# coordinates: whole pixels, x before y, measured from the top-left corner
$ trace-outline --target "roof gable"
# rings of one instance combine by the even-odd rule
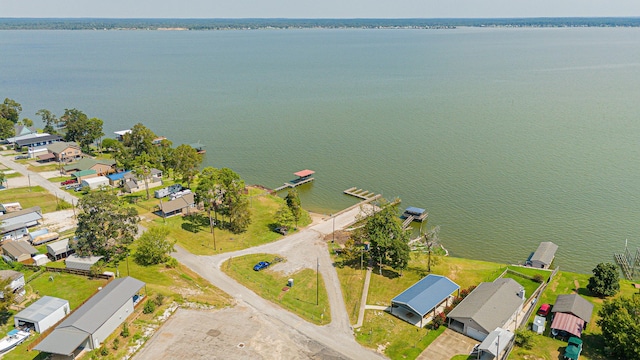
[[[420,315],[423,316],[435,307],[449,296],[455,291],[459,289],[458,285],[446,277],[437,275],[430,274],[420,280],[397,296],[391,302],[405,305],[413,310]]]
[[[116,164],[115,160],[109,159],[99,159],[83,158],[76,163],[68,165],[63,167],[65,171],[68,171],[76,169],[81,171],[90,169],[97,164],[101,164],[109,166],[113,166]]]
[[[55,142],[55,143],[48,145],[47,148],[50,152],[58,154],[61,153],[70,147],[80,151],[80,147],[77,143],[73,142]]]
[[[60,298],[48,296],[44,296],[35,302],[25,309],[16,314],[15,317],[35,322],[40,321],[59,309],[66,305],[68,308],[68,301]]]
[[[178,210],[188,207],[194,204],[194,193],[188,193],[183,196],[167,202],[160,202],[160,208],[163,213],[171,213]]]
[[[25,241],[11,241],[3,244],[4,251],[8,253],[15,258],[17,258],[23,255],[30,255],[37,254],[38,251],[31,245]]]
[[[586,322],[590,322],[594,306],[588,301],[577,294],[565,294],[563,295],[558,295],[558,296],[552,310],[553,313],[569,313],[574,315],[580,318]]]
[[[492,282],[484,282],[479,285],[457,306],[449,313],[449,318],[469,318],[474,321],[488,333],[499,327],[504,326],[506,321],[520,308],[524,301],[519,295],[524,288],[514,280],[510,278],[500,278]]]

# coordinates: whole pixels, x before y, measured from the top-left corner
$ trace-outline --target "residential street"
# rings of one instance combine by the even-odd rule
[[[14,170],[24,175],[27,182],[24,186],[28,186],[28,182],[30,182],[32,186],[40,186],[42,187],[59,198],[64,200],[70,204],[77,204],[78,198],[59,188],[56,184],[51,182],[38,173],[27,169],[24,165],[15,162],[11,156],[4,156],[0,155],[0,162],[6,167]]]
[[[323,239],[324,236],[331,233],[334,227],[334,220],[330,218],[279,241],[235,252],[212,256],[196,256],[179,247],[173,255],[178,261],[192,269],[237,300],[239,304],[253,308],[268,321],[276,325],[286,332],[294,329],[308,338],[321,344],[351,359],[365,359],[384,358],[383,356],[361,346],[355,341],[343,299],[339,280]],[[273,270],[289,273],[304,267],[314,269],[318,260],[320,265],[320,272],[326,287],[331,308],[331,324],[324,326],[316,326],[262,298],[224,274],[220,269],[222,263],[232,257],[240,256],[253,253],[267,253],[278,254],[286,258],[286,262],[274,265]],[[335,217],[335,230],[341,229],[352,223],[360,212],[360,208],[356,207]]]

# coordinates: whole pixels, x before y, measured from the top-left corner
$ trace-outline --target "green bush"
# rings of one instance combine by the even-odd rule
[[[530,350],[533,348],[533,338],[534,334],[532,331],[528,330],[519,330],[521,329],[515,331],[515,343],[516,345],[525,349]]]
[[[154,312],[156,308],[156,303],[153,301],[149,299],[150,300],[147,300],[144,306],[143,311],[144,314],[150,314]]]
[[[161,306],[164,300],[164,295],[160,293],[158,293],[154,301],[157,306]]]
[[[118,350],[119,346],[119,338],[115,338],[112,343],[112,346],[113,350]]]
[[[542,283],[544,280],[544,276],[540,274],[535,274],[533,277],[533,279],[535,282]]]
[[[105,356],[109,355],[109,350],[104,346],[103,345],[100,349],[100,355]]]
[[[172,257],[168,257],[170,258],[165,262],[166,267],[171,268],[176,268],[178,265],[178,260]]]
[[[121,332],[120,334],[123,338],[127,338],[130,334],[130,333],[127,321],[124,324],[123,322],[123,327]]]

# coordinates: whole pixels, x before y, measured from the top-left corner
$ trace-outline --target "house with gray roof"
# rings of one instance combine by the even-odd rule
[[[74,358],[83,350],[92,350],[100,347],[104,340],[114,331],[133,313],[135,302],[141,298],[139,294],[145,283],[132,277],[115,279],[73,312],[63,321],[45,338],[33,349],[37,351]]]
[[[48,153],[54,156],[55,161],[60,162],[68,162],[81,159],[82,155],[81,147],[75,142],[67,142],[59,141],[61,142],[56,142],[47,146]]]
[[[14,318],[14,324],[16,328],[27,327],[33,329],[38,333],[42,333],[53,326],[69,314],[70,312],[69,302],[66,300],[49,296],[44,296],[25,309],[16,314]]]
[[[492,282],[484,282],[477,287],[449,313],[449,327],[470,337],[480,341],[484,340],[489,334],[497,328],[508,328],[511,323],[517,320],[517,315],[522,309],[525,296],[523,287],[511,278],[499,278]]]
[[[2,247],[3,257],[8,258],[9,261],[24,262],[30,260],[34,256],[38,254],[38,250],[26,241],[8,241],[3,243]]]
[[[576,316],[584,321],[584,322],[589,323],[591,319],[592,314],[594,307],[594,305],[579,295],[577,294],[566,294],[562,295],[558,295],[555,303],[552,309],[552,313],[567,313]]]
[[[392,299],[390,311],[392,315],[395,315],[417,326],[422,327],[431,321],[437,314],[438,308],[448,306],[452,299],[452,295],[455,291],[459,296],[459,285],[444,276],[430,274],[425,277]],[[441,308],[440,312],[444,311]]]
[[[547,269],[549,268],[555,257],[555,254],[558,248],[558,246],[552,242],[541,242],[538,247],[536,251],[532,254],[530,258],[526,264],[531,267]]]
[[[100,176],[110,174],[115,172],[116,161],[112,159],[101,159],[83,158],[75,163],[64,166],[63,169],[65,173],[73,173],[78,171],[89,170],[94,170]]]
[[[42,218],[42,212],[40,206],[35,206],[30,208],[25,209],[11,212],[0,216],[0,230],[4,234],[6,230],[5,228],[16,228],[16,226],[24,227],[26,228],[38,225],[39,222]]]
[[[195,199],[193,193],[189,193],[183,196],[167,202],[160,202],[159,207],[159,211],[160,215],[164,217],[168,217],[180,214],[188,214],[195,205]]]

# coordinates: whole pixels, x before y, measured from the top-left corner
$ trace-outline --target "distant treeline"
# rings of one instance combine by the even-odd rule
[[[640,26],[640,18],[635,17],[613,18],[521,18],[487,19],[112,19],[90,18],[73,19],[51,18],[0,18],[0,30],[146,30],[169,29],[175,28],[193,30],[267,29],[272,28],[280,29],[299,28],[355,28],[370,29],[381,28],[434,29],[464,27],[636,27]]]

